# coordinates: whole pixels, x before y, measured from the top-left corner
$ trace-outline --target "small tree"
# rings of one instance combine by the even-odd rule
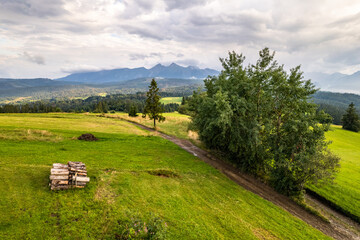
[[[161,97],[158,94],[159,89],[155,80],[156,79],[152,79],[149,89],[147,93],[147,97],[144,109],[143,117],[145,118],[147,114],[151,120],[154,120],[154,128],[156,128],[156,120],[160,121],[158,122],[165,121],[165,117],[163,115],[162,117],[163,110],[162,106],[160,102]]]
[[[137,112],[138,110],[136,106],[135,105],[131,105],[129,111],[129,116],[132,117],[137,117],[138,116]]]
[[[360,124],[359,117],[356,112],[356,110],[353,103],[351,103],[342,118],[343,129],[349,130],[351,131],[358,132],[360,129]]]

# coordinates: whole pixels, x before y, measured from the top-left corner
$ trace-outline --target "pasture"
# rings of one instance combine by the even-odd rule
[[[121,120],[97,117],[93,115],[57,113],[59,114],[0,114],[0,211],[0,239],[115,239],[125,229],[127,223],[138,223],[133,219],[139,219],[147,224],[151,223],[154,216],[165,224],[163,233],[166,239],[330,239],[323,234],[269,202],[241,188],[216,170],[170,142]],[[56,162],[63,163],[69,161],[81,161],[86,164],[91,181],[86,188],[55,192],[49,191],[48,182],[51,165]],[[95,142],[85,142],[77,140],[76,136],[90,132],[101,140]]]

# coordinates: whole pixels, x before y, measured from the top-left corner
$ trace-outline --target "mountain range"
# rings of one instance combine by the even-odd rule
[[[345,93],[353,93],[360,94],[360,71],[359,71],[349,75],[340,73],[338,73],[328,74],[316,72],[306,73],[304,75],[306,79],[311,79],[314,84],[323,91],[340,92]]]
[[[220,73],[217,71],[209,68],[201,69],[193,66],[183,67],[174,63],[173,63],[168,66],[158,64],[153,67],[149,69],[143,67],[130,69],[131,68],[124,68],[108,70],[105,70],[94,72],[75,73],[62,78],[54,79],[58,81],[75,82],[82,83],[99,84],[111,82],[123,82],[129,80],[143,78],[163,78],[188,79],[203,79],[210,75],[217,75]]]
[[[210,75],[219,75],[218,71],[209,68],[201,69],[193,66],[183,67],[173,63],[168,66],[158,64],[149,69],[143,67],[139,68],[124,68],[109,70],[105,70],[93,72],[74,73],[62,78],[54,79],[39,78],[31,79],[0,79],[0,102],[11,102],[21,100],[36,100],[54,98],[64,98],[85,97],[99,94],[124,93],[134,93],[138,91],[146,91],[152,78],[156,78],[158,85],[161,90],[172,88],[177,88],[196,89],[203,84],[203,79]]]
[[[56,79],[37,78],[33,79],[0,79],[0,102],[10,102],[18,98],[21,100],[35,100],[52,98],[85,97],[100,94],[123,93],[133,93],[139,91],[145,91],[149,85],[152,78],[156,78],[159,88],[163,90],[168,89],[180,88],[189,90],[196,89],[203,84],[203,79],[210,75],[219,75],[218,71],[208,68],[202,69],[192,66],[184,67],[173,63],[168,66],[158,64],[153,67],[148,69],[143,67],[137,68],[123,68],[93,72],[74,73],[64,77]],[[305,79],[311,79],[314,84],[323,91],[355,93],[360,95],[360,71],[350,75],[338,73],[328,74],[316,72],[308,73],[303,74]],[[326,101],[330,101],[327,96]],[[322,96],[318,98],[325,99]]]

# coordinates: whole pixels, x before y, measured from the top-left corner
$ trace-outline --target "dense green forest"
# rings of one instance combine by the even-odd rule
[[[353,102],[355,106],[358,110],[358,115],[360,112],[359,113],[360,99],[360,95],[346,93],[342,93],[324,92],[321,91],[317,92],[313,95],[311,100],[315,103],[319,105],[319,110],[324,110],[324,111],[332,116],[334,124],[341,125],[341,119],[349,105],[349,104]]]
[[[54,99],[31,102],[20,104],[8,104],[0,105],[0,113],[34,113],[57,112],[99,112],[97,113],[116,111],[128,112],[133,105],[139,112],[143,112],[146,98],[146,93],[139,92],[135,94],[126,94],[128,95],[120,94],[108,95],[104,97],[100,96],[94,96],[83,99],[74,99],[58,100]],[[162,106],[165,112],[173,112],[178,110],[179,105],[174,103],[167,104],[163,104]],[[166,97],[176,95],[175,93],[167,92],[163,92],[160,96]]]
[[[10,102],[13,104],[6,104],[10,99],[6,98],[2,98],[3,105],[0,103],[0,112],[53,112],[57,111],[70,112],[91,112],[96,111],[96,105],[100,102],[104,103],[105,110],[110,111],[121,111],[128,112],[132,104],[142,113],[145,100],[145,92],[134,92],[138,89],[127,89],[121,93],[113,94],[109,94],[105,96],[99,96],[100,91],[87,91],[90,89],[78,89],[73,87],[72,89],[63,89],[63,91],[58,91],[53,97],[51,92],[45,93],[42,88],[38,88],[39,92],[30,98],[24,98],[16,102]],[[343,93],[324,92],[320,91],[312,95],[311,100],[319,106],[318,110],[323,110],[333,118],[332,123],[341,125],[341,119],[350,103],[353,102],[360,115],[360,95]],[[192,95],[193,91],[199,88],[203,90],[203,86],[197,85],[184,86],[162,89],[161,97],[179,97]],[[164,105],[165,112],[178,111],[178,106],[173,104]],[[179,109],[181,113],[189,114],[187,104]],[[83,97],[80,100],[73,97],[78,95]],[[41,100],[43,99],[51,99],[49,100]],[[32,98],[36,101],[31,101]],[[103,94],[107,94],[105,91]]]

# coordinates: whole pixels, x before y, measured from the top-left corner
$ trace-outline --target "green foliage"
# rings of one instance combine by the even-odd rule
[[[108,111],[108,107],[106,103],[102,101],[100,101],[96,104],[95,108],[94,113],[107,113]]]
[[[157,240],[166,239],[167,223],[160,218],[156,217],[152,214],[148,221],[144,221],[139,218],[133,218],[130,220],[118,220],[119,228],[118,233],[115,234],[115,239],[124,240],[132,239],[151,240]]]
[[[342,118],[342,122],[343,126],[344,129],[352,131],[357,132],[360,130],[360,122],[358,114],[357,115],[356,110],[353,103],[351,103]]]
[[[148,92],[146,93],[147,97],[145,104],[143,115],[144,119],[147,116],[145,115],[149,116],[150,119],[154,121],[154,128],[156,128],[156,120],[160,122],[165,121],[165,116],[164,118],[162,114],[163,110],[160,100],[161,97],[158,93],[159,89],[155,80],[156,79],[152,79]]]
[[[129,112],[128,116],[129,115],[131,117],[136,117],[139,115],[137,114],[138,110],[137,107],[135,105],[131,105]]]
[[[316,111],[318,107],[308,101],[310,96],[316,92],[311,82],[302,80],[302,73],[300,67],[292,68],[288,74],[274,59],[274,53],[270,53],[269,49],[265,48],[260,53],[260,57],[256,64],[243,67],[245,57],[230,51],[228,59],[220,59],[224,69],[219,76],[211,77],[205,80],[206,93],[195,92],[189,107],[194,111],[192,127],[198,130],[200,138],[208,147],[220,150],[226,153],[241,167],[268,180],[278,191],[291,196],[300,196],[306,182],[315,182],[320,179],[330,180],[338,165],[338,158],[331,155],[327,150],[324,134],[329,128],[328,115],[323,112]]]

